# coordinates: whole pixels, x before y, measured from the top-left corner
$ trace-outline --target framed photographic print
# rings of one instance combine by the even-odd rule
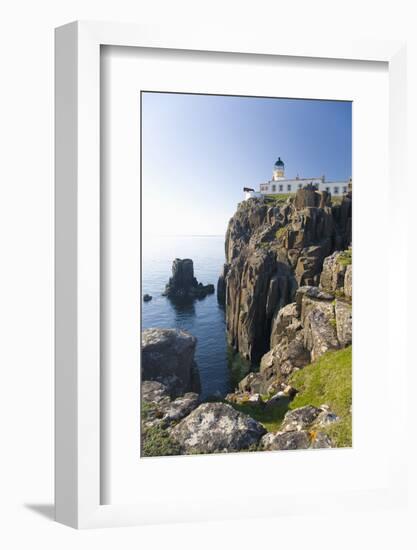
[[[405,107],[403,102],[404,44],[384,42],[326,44],[301,42],[283,43],[264,36],[253,42],[238,34],[189,31],[185,33],[105,23],[73,23],[56,30],[56,519],[76,527],[278,515],[290,511],[326,508],[329,497],[345,510],[399,504],[405,493],[403,431],[395,419],[398,444],[393,449],[383,445],[385,431],[394,419],[379,420],[390,390],[389,366],[395,356],[397,394],[405,392],[406,354],[397,347],[405,337],[391,298],[396,274],[391,268],[375,273],[375,262],[396,249],[389,223],[404,223],[392,200],[405,192],[403,165]],[[254,498],[266,504],[260,508],[249,505]]]

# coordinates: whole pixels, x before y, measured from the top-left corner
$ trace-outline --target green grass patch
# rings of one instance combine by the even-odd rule
[[[269,194],[265,195],[265,200],[268,202],[272,203],[281,204],[285,203],[288,199],[295,196],[295,193],[281,193],[279,194]]]
[[[289,381],[299,392],[290,405],[290,410],[307,405],[319,406],[323,404],[329,405],[332,411],[340,417],[339,421],[323,429],[331,438],[336,447],[350,447],[352,443],[352,416],[350,410],[352,402],[352,346],[341,350],[327,352],[314,363],[293,374]]]
[[[231,404],[235,409],[250,416],[262,424],[268,432],[275,432],[279,431],[282,421],[288,409],[290,401],[286,398],[279,399],[276,404],[268,406],[260,404],[244,403],[246,404]]]
[[[157,424],[156,426],[143,428],[142,433],[142,456],[148,457],[161,456],[171,456],[180,454],[179,446],[171,439],[167,431]]]

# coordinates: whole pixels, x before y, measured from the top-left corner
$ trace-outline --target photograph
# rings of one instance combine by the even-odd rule
[[[141,450],[139,458],[238,452],[307,451],[352,447],[352,101],[222,95],[151,90],[140,92],[141,180],[141,243],[140,366],[140,406]]]

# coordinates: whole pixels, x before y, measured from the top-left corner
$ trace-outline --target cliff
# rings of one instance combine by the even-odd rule
[[[225,243],[226,262],[218,283],[218,299],[225,302],[228,342],[234,350],[253,363],[259,363],[263,356],[279,343],[280,337],[277,331],[282,324],[282,309],[289,304],[294,304],[290,317],[295,340],[300,344],[303,364],[316,357],[317,340],[306,342],[312,334],[298,334],[305,324],[318,325],[302,310],[302,288],[317,287],[321,284],[323,291],[321,296],[312,296],[315,291],[303,291],[315,305],[320,302],[320,317],[326,316],[326,326],[336,333],[333,321],[336,317],[336,309],[340,310],[344,307],[340,303],[337,309],[333,302],[336,291],[346,297],[342,290],[348,260],[339,261],[339,255],[332,256],[338,251],[346,256],[350,255],[352,206],[351,195],[345,196],[340,204],[332,205],[330,197],[326,192],[319,192],[312,188],[303,188],[294,196],[285,200],[273,198],[253,199],[240,203],[236,212],[228,224]],[[333,350],[340,345],[336,335],[332,345],[322,347]],[[287,346],[291,343],[285,330]]]

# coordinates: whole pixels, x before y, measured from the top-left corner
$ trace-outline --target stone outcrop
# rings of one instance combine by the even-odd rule
[[[182,452],[189,454],[223,452],[234,452],[248,449],[252,446],[257,444],[266,431],[261,424],[249,416],[237,411],[228,404],[218,403],[204,403],[171,429],[170,436],[179,446]]]
[[[209,294],[213,294],[215,290],[213,284],[204,285],[198,282],[194,275],[194,270],[193,261],[190,259],[180,259],[178,258],[173,261],[172,270],[172,276],[167,284],[163,295],[173,299],[187,299],[202,298]]]
[[[160,383],[164,386],[171,397],[177,397],[188,392],[200,393],[200,381],[199,372],[194,358],[196,343],[196,338],[185,331],[177,329],[169,329],[151,328],[142,332],[142,348],[141,361],[142,381],[155,381]]]
[[[279,432],[266,434],[261,438],[260,446],[265,450],[285,450],[329,448],[332,447],[332,442],[329,436],[321,430],[330,424],[339,420],[337,416],[331,412],[327,405],[322,405],[320,408],[312,406],[306,406],[287,412],[281,425]]]
[[[200,403],[200,399],[198,394],[190,392],[171,401],[167,388],[158,382],[152,381],[146,381],[142,383],[142,401],[148,406],[142,424],[145,429],[157,425],[166,428],[179,421],[190,414]]]
[[[279,311],[294,302],[297,288],[304,286],[318,286],[322,280],[322,290],[332,291],[344,285],[344,276],[347,271],[346,265],[338,263],[332,255],[335,251],[347,249],[351,242],[351,196],[346,196],[340,205],[331,206],[329,194],[306,187],[284,203],[268,200],[251,199],[240,204],[227,229],[225,245],[226,263],[218,284],[218,300],[225,303],[228,343],[244,357],[255,363],[272,347],[278,343],[278,325],[283,324],[282,330],[287,331],[286,321]],[[311,318],[312,330],[322,323],[319,314],[317,319]],[[292,329],[294,333],[299,329],[296,322]],[[341,268],[338,272],[334,271],[336,265]],[[325,264],[325,274],[321,273]]]

